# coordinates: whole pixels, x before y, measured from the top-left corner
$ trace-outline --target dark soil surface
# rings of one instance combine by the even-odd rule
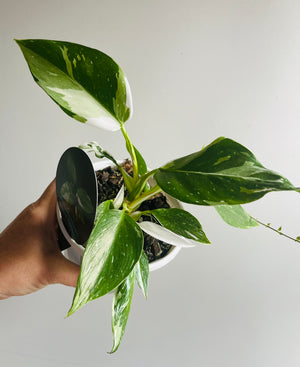
[[[114,199],[119,191],[123,184],[123,179],[122,175],[118,169],[113,167],[108,167],[96,172],[98,187],[98,204],[106,200]],[[149,263],[165,256],[172,246],[164,242],[158,240],[143,232],[144,238],[144,250],[147,256]],[[143,202],[139,209],[140,210],[151,210],[161,208],[169,208],[165,195],[161,194],[158,194],[151,199]],[[122,166],[128,174],[132,174],[132,166],[130,160],[125,160]],[[152,216],[143,216],[143,221],[148,221],[157,222]]]

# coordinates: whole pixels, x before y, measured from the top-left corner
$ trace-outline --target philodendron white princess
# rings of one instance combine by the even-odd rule
[[[115,61],[105,54],[95,49],[68,42],[35,39],[33,40],[17,40],[27,62],[34,79],[59,107],[70,116],[83,123],[89,123],[110,131],[121,130],[133,167],[133,174],[129,176],[112,155],[102,149],[98,143],[92,142],[80,147],[93,152],[99,159],[108,158],[117,166],[123,176],[126,192],[119,196],[117,201],[109,200],[102,202],[98,208],[93,230],[86,245],[81,266],[81,270],[71,308],[68,315],[72,314],[85,304],[114,290],[112,314],[112,325],[114,340],[111,352],[116,351],[121,341],[128,318],[135,280],[147,297],[149,270],[148,260],[143,250],[143,231],[175,246],[189,247],[209,242],[198,220],[187,211],[176,208],[140,211],[140,204],[163,191],[183,202],[199,205],[214,206],[222,217],[228,224],[241,228],[250,228],[258,225],[257,221],[248,215],[240,205],[262,198],[266,194],[273,191],[299,191],[286,178],[262,166],[253,154],[245,147],[230,139],[221,137],[199,151],[173,161],[149,172],[142,156],[132,143],[125,129],[125,124],[132,114],[132,102],[130,88],[124,73]],[[144,215],[153,217],[156,223],[141,221]],[[150,188],[147,181],[154,177],[156,184]]]

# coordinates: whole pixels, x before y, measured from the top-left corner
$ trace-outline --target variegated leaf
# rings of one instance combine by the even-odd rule
[[[110,209],[111,201],[106,201],[99,206],[95,225],[87,243],[86,249],[83,256],[80,273],[71,309],[68,314],[68,317],[85,304],[108,293],[114,289],[130,274],[141,255],[143,244],[143,236],[141,231],[135,222],[125,212],[118,210]]]
[[[298,190],[285,178],[279,174],[266,168],[261,165],[253,154],[246,148],[233,140],[225,138],[219,138],[205,148],[200,151],[178,159],[173,161],[159,169],[154,176],[159,186],[170,195],[184,202],[202,205],[215,205],[226,204],[233,205],[245,203],[256,200],[273,191]]]
[[[162,208],[149,211],[160,223],[164,227],[180,236],[202,243],[210,243],[205,234],[199,221],[190,213],[182,209],[177,208],[173,208],[167,209]]]
[[[158,224],[148,221],[144,221],[139,223],[138,224],[142,230],[151,236],[157,239],[172,245],[174,246],[183,247],[193,247],[200,244],[196,241],[191,239],[186,238],[175,233],[165,228]]]
[[[25,40],[16,40],[22,51],[35,81],[67,114],[81,122],[86,122],[107,130],[113,131],[120,129],[120,124],[129,119],[132,109],[132,102],[130,88],[124,73],[117,63],[107,55],[95,49],[78,44],[68,42],[37,39],[29,39]]]
[[[113,341],[113,345],[112,349],[110,353],[114,353],[118,348],[120,344],[125,331],[126,326],[130,310],[134,287],[135,272],[133,270],[124,281],[118,287],[115,291],[112,307],[112,321]]]
[[[137,282],[143,293],[146,299],[147,297],[148,292],[149,272],[149,263],[146,255],[144,251],[143,250],[141,256],[134,269],[135,271],[135,275]]]

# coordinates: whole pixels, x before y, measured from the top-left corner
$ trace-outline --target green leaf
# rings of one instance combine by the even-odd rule
[[[68,317],[85,304],[108,293],[114,289],[130,274],[141,255],[143,244],[143,235],[137,224],[124,212],[113,209],[108,209],[111,204],[109,200],[100,205],[97,215],[97,220],[87,243],[86,249],[83,256],[80,273],[77,284],[72,306],[68,314]]]
[[[145,161],[143,157],[139,151],[137,150],[135,146],[134,145],[134,149],[137,160],[138,167],[138,171],[140,175],[143,175],[147,173],[147,166]]]
[[[97,207],[95,219],[94,226],[97,224],[101,217],[111,209],[114,209],[113,202],[113,200],[107,200],[103,202]]]
[[[114,353],[118,348],[124,334],[130,310],[134,287],[134,283],[135,275],[133,270],[123,282],[116,290],[114,295],[112,307],[112,321],[113,341],[113,345],[112,349],[110,353]]]
[[[202,205],[214,205],[227,204],[232,205],[241,204],[253,201],[263,197],[266,193],[274,191],[293,190],[297,190],[287,179],[274,172],[267,169],[261,165],[250,151],[235,141],[225,138],[219,138],[201,151],[173,161],[158,170],[154,177],[160,187],[168,194],[184,202]]]
[[[36,39],[29,39],[25,40],[16,40],[22,51],[35,81],[68,115],[81,122],[87,122],[110,131],[119,130],[120,123],[124,123],[130,116],[130,112],[132,108],[130,88],[124,73],[117,63],[107,55],[95,49],[74,43],[59,41]]]
[[[202,227],[198,220],[190,213],[182,209],[174,208],[168,209],[156,209],[149,212],[159,221],[162,226],[175,233],[188,239],[203,243],[210,243],[202,229]]]
[[[125,186],[128,191],[131,192],[134,188],[134,182],[132,177],[120,166],[119,165],[119,169],[122,174],[124,181]]]
[[[145,297],[146,298],[147,298],[148,292],[149,272],[149,263],[146,255],[144,251],[143,250],[141,256],[134,269],[135,271],[135,275],[137,282]]]
[[[250,215],[246,213],[244,209],[239,205],[229,206],[231,205],[218,205],[220,206],[215,206],[215,208],[223,220],[228,224],[235,227],[240,228],[246,229],[255,227],[259,225]]]

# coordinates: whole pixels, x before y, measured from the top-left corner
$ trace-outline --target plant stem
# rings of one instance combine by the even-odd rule
[[[153,169],[155,170],[150,171],[143,175],[139,178],[136,184],[135,189],[128,198],[130,200],[128,201],[132,201],[136,198],[139,197],[142,192],[144,189],[150,177],[153,176],[157,169]]]
[[[162,190],[158,185],[156,185],[153,187],[148,191],[144,193],[131,202],[127,207],[127,209],[129,212],[130,213],[138,208],[141,204],[143,202],[149,199],[155,195],[163,191]]]
[[[276,233],[285,237],[298,243],[300,242],[300,240],[296,238],[294,238],[284,233],[283,233],[277,229],[274,228],[269,225],[264,223],[257,219],[251,216],[250,216],[251,218],[261,225],[276,232]]]
[[[132,163],[133,169],[133,178],[134,182],[137,182],[138,178],[138,167],[137,160],[134,147],[129,137],[125,128],[124,124],[121,124],[121,131],[125,139],[126,143],[126,147],[130,155]]]

